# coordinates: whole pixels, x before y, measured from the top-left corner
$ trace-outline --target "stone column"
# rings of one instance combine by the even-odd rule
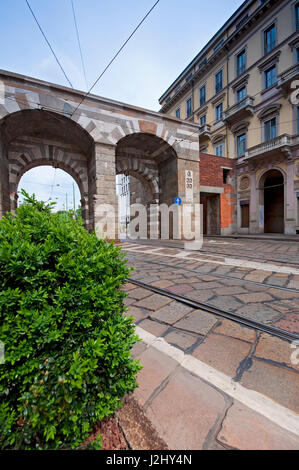
[[[257,191],[256,184],[257,186],[255,170],[254,172],[253,170],[250,175],[250,224],[249,233],[253,234],[255,233],[259,233],[261,230],[260,222],[262,222],[260,219],[260,214],[261,216],[262,209],[260,209],[260,203],[258,199],[259,195],[259,192]],[[262,227],[262,233],[264,230],[264,224]]]
[[[99,143],[95,144],[93,175],[90,175],[90,179],[94,179],[91,185],[93,191],[92,200],[92,213],[94,226],[97,232],[99,237],[105,236],[105,238],[112,240],[118,240],[118,199],[116,193],[116,175],[115,152],[115,146]]]
[[[182,216],[181,223],[183,228],[184,218],[184,205],[192,207],[193,218],[192,219],[194,223],[195,205],[200,204],[200,194],[199,159],[197,161],[193,159],[187,159],[178,157],[177,164],[178,192],[177,196],[179,196],[182,200]],[[188,239],[182,232],[182,238]]]
[[[10,205],[10,198],[9,177],[9,169],[6,149],[4,143],[2,142],[0,136],[0,217],[4,216],[11,208]]]
[[[285,185],[285,234],[296,234],[296,210],[295,199],[294,176],[294,162],[291,158],[287,162],[287,173]]]

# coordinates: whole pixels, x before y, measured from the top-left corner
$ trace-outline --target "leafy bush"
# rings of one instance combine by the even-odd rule
[[[137,340],[132,319],[125,316],[123,301],[126,295],[120,289],[129,272],[119,248],[88,233],[80,222],[73,219],[71,214],[56,214],[51,212],[51,206],[37,201],[24,193],[26,197],[25,203],[19,207],[16,215],[8,215],[0,220],[0,339],[5,345],[5,364],[0,366],[0,448],[5,449],[44,449],[77,448],[90,433],[94,423],[114,413],[121,404],[122,397],[136,388],[136,374],[140,368],[139,362],[131,360],[130,350]]]

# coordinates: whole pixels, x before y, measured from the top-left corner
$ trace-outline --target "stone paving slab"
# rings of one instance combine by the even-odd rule
[[[269,397],[270,397],[278,403],[299,413],[299,375],[297,372],[262,361],[253,359],[251,366],[243,375],[240,382],[244,387],[255,390]]]
[[[183,368],[179,368],[175,375],[171,378],[164,388],[150,403],[146,409],[146,414],[151,421],[155,423],[155,427],[158,433],[167,444],[170,449],[177,450],[190,450],[203,449],[208,447],[214,428],[216,430],[224,416],[229,403],[222,394],[198,378],[193,376]]]
[[[175,322],[175,326],[180,329],[196,333],[201,335],[205,335],[209,333],[209,332],[217,322],[219,320],[215,316],[201,310],[195,310],[189,314],[184,318],[176,323]]]
[[[297,432],[286,429],[284,424],[288,411],[282,408],[284,414],[281,419],[281,425],[252,408],[239,401],[213,383],[213,374],[206,382],[189,368],[184,367],[184,360],[174,351],[171,358],[165,349],[157,346],[154,341],[150,346],[140,342],[134,348],[134,357],[138,357],[144,367],[138,376],[139,388],[134,392],[133,397],[139,405],[160,439],[172,450],[230,449],[283,450],[299,449],[299,416],[296,428]],[[277,413],[274,402],[273,415]],[[256,400],[264,400],[262,396]],[[151,343],[154,338],[148,338]]]
[[[138,356],[144,368],[138,373],[138,380],[139,386],[134,393],[134,397],[140,406],[144,406],[145,404],[154,393],[158,391],[164,380],[168,378],[178,365],[176,361],[164,354],[154,348],[148,348]]]
[[[193,308],[178,302],[173,301],[167,305],[157,310],[153,313],[150,314],[152,319],[167,323],[167,324],[172,325],[180,320],[184,317],[189,313],[193,311]]]
[[[299,441],[298,436],[282,428],[239,402],[235,402],[232,407],[228,410],[227,414],[222,424],[222,427],[217,437],[218,442],[229,447],[240,450],[299,450]]]
[[[242,362],[246,359],[251,349],[251,345],[240,340],[224,336],[214,334],[210,334],[193,352],[192,355],[216,369],[234,378],[237,374]]]
[[[213,332],[216,334],[220,334],[247,342],[253,343],[256,339],[256,332],[252,329],[247,328],[243,326],[228,320],[221,320],[219,326],[216,327]]]

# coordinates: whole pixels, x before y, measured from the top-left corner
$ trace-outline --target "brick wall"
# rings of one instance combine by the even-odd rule
[[[229,158],[219,157],[212,155],[200,153],[200,186],[204,186],[215,187],[224,189],[224,193],[220,195],[220,226],[222,234],[227,234],[234,231],[236,204],[236,200],[234,192],[235,165],[235,161]],[[227,184],[224,183],[223,176],[223,167],[232,168],[232,170],[228,172],[227,176],[228,180]]]

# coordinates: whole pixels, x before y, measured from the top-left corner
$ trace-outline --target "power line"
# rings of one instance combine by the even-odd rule
[[[86,73],[85,64],[84,62],[82,50],[80,38],[78,26],[76,16],[74,4],[74,2],[75,1],[71,0],[73,15],[76,32],[77,40],[80,53],[82,68],[85,80],[86,88],[87,89],[88,89],[88,85]]]
[[[71,82],[67,76],[63,68],[54,51],[43,30],[41,26],[30,5],[28,0],[25,0],[28,7],[39,29],[44,38],[52,53],[56,61],[65,77],[69,84],[72,89],[73,87],[73,86]]]
[[[75,113],[76,113],[78,109],[85,100],[89,95],[93,89],[97,84],[105,73],[115,60],[127,44],[147,18],[159,2],[161,0],[157,0],[155,3],[147,13],[142,19],[130,35],[110,61],[107,65],[94,83],[88,91],[83,97],[82,99],[74,111],[71,115],[72,118]]]

